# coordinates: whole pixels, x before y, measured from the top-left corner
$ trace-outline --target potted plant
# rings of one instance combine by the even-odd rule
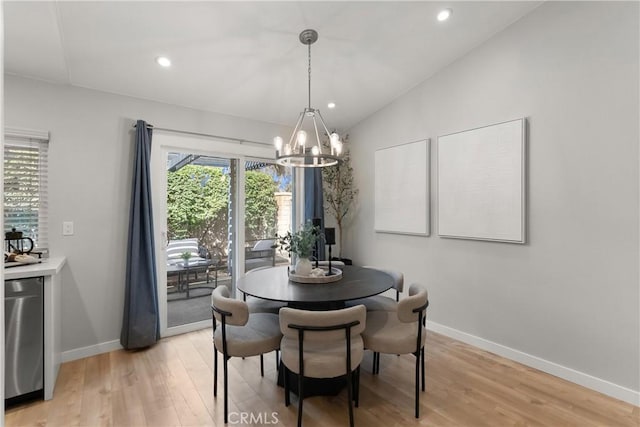
[[[192,255],[191,252],[185,251],[180,256],[184,261],[184,265],[185,267],[188,266],[189,262],[189,258],[190,259]]]
[[[358,194],[358,190],[355,186],[349,150],[345,149],[341,162],[334,167],[323,168],[322,172],[323,186],[323,191],[325,202],[324,206],[325,212],[334,218],[338,231],[339,255],[339,259],[349,266],[352,260],[344,258],[342,253],[343,245],[343,225],[348,221],[350,210]],[[348,143],[348,134],[344,139],[344,143]]]
[[[278,236],[278,243],[280,247],[286,251],[296,255],[297,259],[295,266],[295,274],[307,276],[311,273],[312,268],[312,264],[309,258],[312,254],[316,243],[320,237],[320,228],[313,225],[311,221],[307,221],[294,233],[289,232],[284,236]]]

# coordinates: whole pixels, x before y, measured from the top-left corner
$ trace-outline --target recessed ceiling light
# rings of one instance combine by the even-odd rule
[[[328,108],[331,109],[335,108],[336,106],[337,105],[333,102],[329,102],[327,105]]]
[[[445,21],[449,19],[452,13],[452,10],[450,9],[443,9],[445,10],[440,11],[437,16],[437,20],[443,22],[441,21]]]
[[[171,62],[169,58],[162,56],[160,56],[156,58],[156,61],[160,66],[165,67],[169,67],[171,66]]]

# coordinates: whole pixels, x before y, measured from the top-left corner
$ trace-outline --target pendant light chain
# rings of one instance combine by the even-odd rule
[[[311,44],[308,44],[308,108],[311,109],[311,58]]]

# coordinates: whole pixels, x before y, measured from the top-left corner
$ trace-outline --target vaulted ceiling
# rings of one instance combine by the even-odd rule
[[[5,44],[5,72],[37,79],[292,126],[298,114],[307,103],[307,48],[298,41],[298,33],[307,28],[317,29],[320,38],[312,47],[312,106],[321,110],[329,125],[340,130],[347,129],[384,106],[536,8],[542,2],[382,2],[345,1],[325,2],[208,2],[126,1],[92,2],[75,1],[20,2],[4,1]],[[444,8],[451,8],[454,12],[448,21],[438,22],[435,15]],[[172,67],[162,69],[154,60],[161,55],[171,58]],[[336,103],[336,109],[327,110],[329,100]]]

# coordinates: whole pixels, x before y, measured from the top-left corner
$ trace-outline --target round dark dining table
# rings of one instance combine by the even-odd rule
[[[292,306],[315,306],[320,309],[340,307],[346,301],[377,295],[393,287],[393,278],[384,272],[369,268],[354,266],[345,266],[340,268],[343,275],[339,281],[328,283],[299,283],[289,280],[287,265],[251,271],[237,282],[237,289],[244,293],[261,299],[285,302]]]

